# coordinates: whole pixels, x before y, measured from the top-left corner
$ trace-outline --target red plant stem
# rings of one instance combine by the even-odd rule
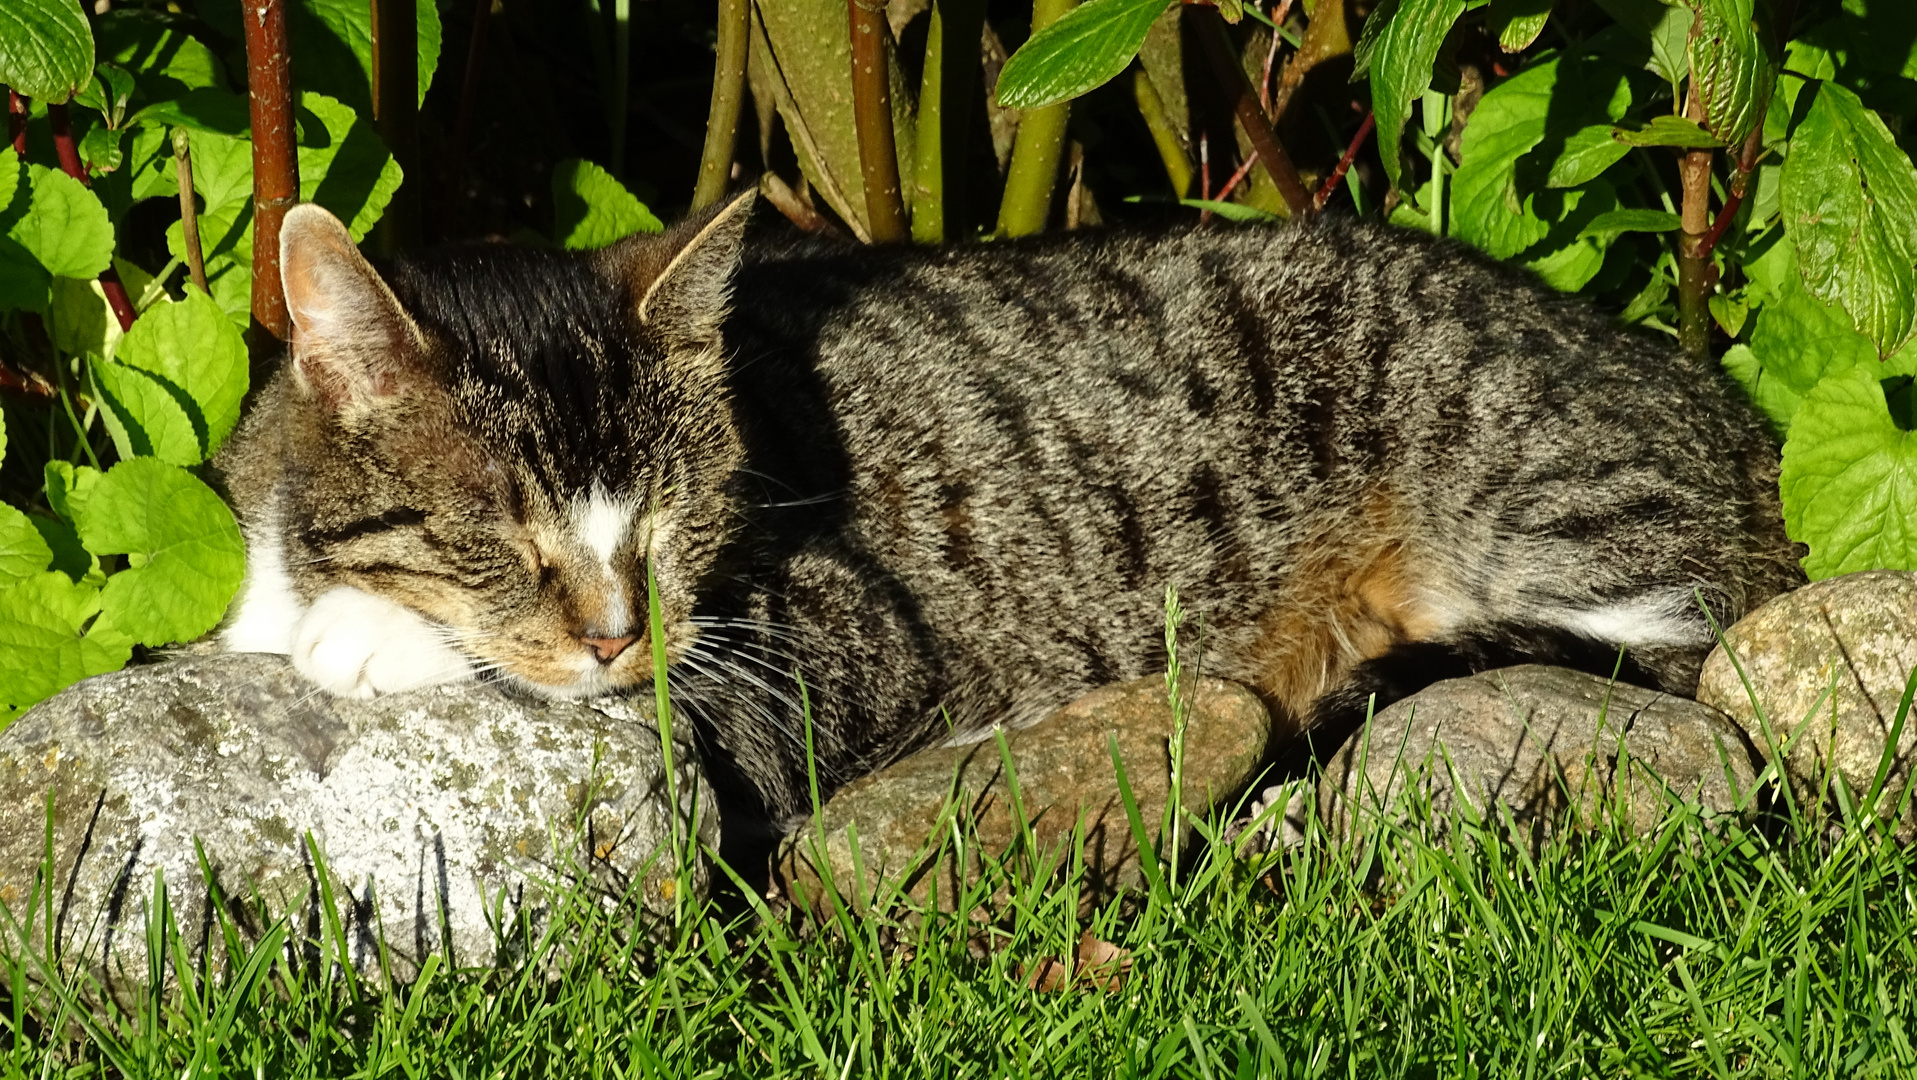
[[[1272,38],[1263,67],[1258,88],[1261,107],[1269,117],[1271,103],[1270,98],[1271,86],[1276,54],[1282,38],[1279,29],[1288,15],[1292,0],[1279,0],[1270,17],[1272,25]]]
[[[1232,101],[1235,116],[1256,150],[1256,156],[1272,179],[1293,216],[1301,216],[1311,211],[1311,197],[1271,128],[1257,94],[1233,52],[1224,23],[1215,7],[1193,4],[1187,8],[1190,17],[1198,20],[1197,36],[1206,54],[1207,61],[1227,98]]]
[[[883,4],[870,0],[848,0],[851,47],[853,107],[870,237],[873,243],[905,242],[908,238],[899,180],[890,96],[888,56],[889,29],[886,23]]]
[[[1213,201],[1220,202],[1228,201],[1232,193],[1243,180],[1258,159],[1254,150],[1230,176]],[[1210,207],[1201,211],[1200,224],[1208,223],[1214,212]]]
[[[279,242],[282,219],[300,197],[292,103],[292,79],[283,0],[244,0],[243,15],[253,149],[255,214],[251,308],[254,321],[275,339],[286,340],[290,327],[280,276]]]
[[[468,54],[462,84],[461,97],[449,155],[445,233],[452,233],[464,188],[465,165],[477,95],[483,78],[487,34],[493,0],[475,0]]]
[[[1749,181],[1762,155],[1762,142],[1765,105],[1760,105],[1757,121],[1734,161],[1735,172],[1729,185],[1729,195],[1700,246],[1701,257],[1708,258],[1727,230],[1747,193]]]
[[[1368,109],[1358,131],[1351,141],[1346,151],[1313,200],[1314,210],[1322,210],[1346,175],[1363,143],[1375,127],[1375,114]]]
[[[8,110],[9,138],[16,152],[22,155],[26,153],[26,133],[29,114],[27,99],[9,87],[8,93],[9,97]]]
[[[56,399],[58,392],[43,376],[29,370],[17,370],[6,362],[5,357],[0,357],[0,390],[50,400]]]
[[[69,113],[65,103],[48,105],[48,117],[62,171],[84,185],[90,187],[90,178],[80,160],[71,129]],[[103,293],[123,332],[131,328],[137,316],[127,292],[114,267],[110,264],[97,276]]]

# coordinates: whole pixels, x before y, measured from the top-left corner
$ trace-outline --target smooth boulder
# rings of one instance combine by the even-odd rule
[[[1084,903],[1144,884],[1137,848],[1111,754],[1114,741],[1149,844],[1156,843],[1171,787],[1170,741],[1175,727],[1163,677],[1149,677],[1096,690],[1026,729],[1003,731],[1004,754],[995,737],[970,745],[929,748],[843,788],[824,806],[820,821],[805,823],[787,839],[779,864],[779,880],[791,899],[816,909],[827,899],[824,879],[856,907],[903,897],[952,909],[957,898],[979,881],[986,862],[1014,849],[1023,824],[1030,827],[1034,855],[1051,866],[1067,860],[1075,828],[1083,822],[1085,873]],[[1249,690],[1225,680],[1203,677],[1192,684],[1181,790],[1183,806],[1199,814],[1245,789],[1264,756],[1271,725],[1265,708]]]
[[[1732,626],[1704,664],[1697,698],[1731,716],[1767,756],[1780,747],[1793,788],[1806,806],[1835,809],[1832,782],[1840,778],[1856,797],[1870,792],[1886,759],[1903,693],[1917,661],[1917,574],[1899,571],[1871,571],[1822,580],[1770,601]],[[1888,816],[1904,801],[1917,744],[1917,717],[1908,717],[1888,758],[1879,810]],[[1917,838],[1917,807],[1906,806],[1895,824],[1899,841]]]
[[[18,919],[52,887],[63,963],[85,965],[115,993],[145,982],[146,925],[156,872],[163,876],[174,921],[195,953],[212,941],[211,964],[225,961],[200,852],[243,938],[258,940],[268,919],[287,917],[296,938],[317,931],[323,864],[355,965],[370,975],[384,946],[389,976],[406,979],[436,950],[459,966],[498,961],[489,918],[542,922],[557,888],[661,913],[671,910],[677,889],[661,742],[650,716],[624,701],[556,702],[520,697],[472,683],[349,702],[318,692],[277,655],[235,654],[180,659],[88,679],[33,709],[0,734],[0,896]],[[696,802],[698,839],[716,846],[718,817],[689,749],[681,747],[673,762],[682,828]],[[52,807],[50,883],[42,881],[49,799]],[[10,951],[45,948],[37,938],[0,943]],[[706,870],[694,865],[692,884],[703,889]]]
[[[1750,749],[1741,731],[1718,711],[1689,700],[1563,668],[1527,664],[1438,683],[1381,711],[1331,758],[1318,784],[1318,813],[1332,836],[1352,836],[1366,814],[1383,814],[1400,823],[1415,820],[1428,804],[1433,831],[1446,832],[1461,795],[1477,817],[1496,821],[1506,806],[1516,822],[1546,832],[1572,810],[1587,825],[1597,813],[1621,812],[1630,828],[1640,833],[1653,829],[1673,802],[1699,804],[1706,815],[1745,815],[1753,812],[1755,780]]]

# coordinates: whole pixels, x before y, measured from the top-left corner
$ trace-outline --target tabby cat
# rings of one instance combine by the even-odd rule
[[[326,210],[302,205],[285,218],[282,274],[295,329],[289,355],[221,462],[244,522],[252,565],[223,639],[226,649],[284,653],[321,688],[351,697],[487,676],[567,699],[650,685],[647,573],[662,601],[671,688],[718,769],[755,796],[767,822],[787,823],[807,807],[805,705],[826,790],[919,747],[1031,722],[1093,687],[1162,670],[1162,595],[1173,582],[1202,623],[1206,671],[1255,687],[1287,734],[1342,723],[1438,674],[1531,656],[1613,664],[1656,686],[1688,694],[1712,636],[1703,610],[1729,620],[1799,579],[1779,513],[1773,440],[1722,372],[1451,242],[1332,215],[1291,227],[1215,227],[1157,234],[1118,231],[946,248],[856,248],[748,236],[751,198],[587,256],[493,245],[420,255],[376,272]]]

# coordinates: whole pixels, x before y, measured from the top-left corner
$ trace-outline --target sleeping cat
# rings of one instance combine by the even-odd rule
[[[806,713],[825,790],[922,746],[1031,722],[1093,687],[1162,670],[1162,590],[1173,582],[1202,624],[1205,670],[1255,688],[1285,733],[1342,724],[1438,675],[1531,656],[1612,666],[1623,648],[1635,678],[1688,694],[1712,637],[1698,600],[1727,621],[1800,579],[1778,512],[1774,443],[1722,372],[1448,241],[1333,216],[1301,225],[1083,234],[941,249],[833,247],[746,239],[750,196],[676,227],[586,256],[499,246],[421,255],[376,273],[326,210],[302,205],[285,218],[281,259],[295,331],[289,356],[220,462],[241,513],[252,562],[224,647],[283,653],[325,690],[356,697],[484,675],[564,699],[650,685],[646,573],[657,579],[676,706],[693,719],[715,765],[756,794],[767,821],[788,822],[806,809]]]

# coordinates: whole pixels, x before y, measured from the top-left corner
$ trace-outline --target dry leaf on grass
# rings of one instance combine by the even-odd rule
[[[1132,957],[1129,950],[1099,939],[1087,932],[1082,937],[1072,958],[1068,962],[1046,956],[1028,970],[1020,968],[1021,981],[1036,992],[1047,992],[1075,988],[1099,989],[1108,992],[1118,992],[1132,967]]]

